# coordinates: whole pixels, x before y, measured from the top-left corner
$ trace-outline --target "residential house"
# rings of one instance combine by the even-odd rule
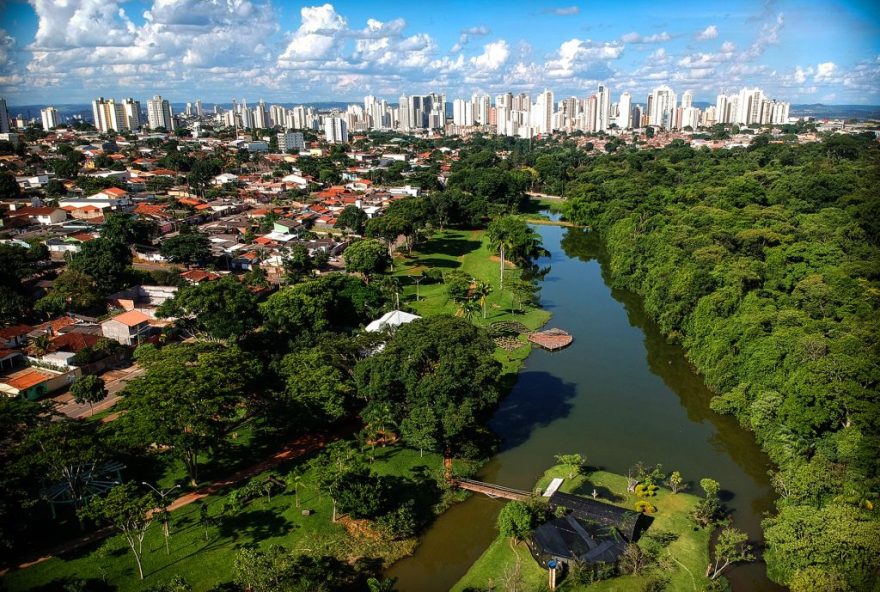
[[[128,346],[137,345],[151,334],[153,329],[150,323],[151,317],[137,310],[130,310],[109,319],[101,323],[102,334],[106,337]]]
[[[11,397],[17,396],[31,400],[36,400],[48,394],[68,387],[75,379],[76,371],[61,372],[43,368],[28,367],[0,377],[0,391]]]

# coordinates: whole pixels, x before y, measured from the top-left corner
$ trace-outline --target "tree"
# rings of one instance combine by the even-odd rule
[[[293,410],[292,415],[306,419],[315,425],[324,425],[337,421],[345,416],[352,407],[354,389],[350,375],[345,371],[344,364],[334,352],[321,347],[301,349],[287,355],[282,360],[278,371],[284,382],[284,389],[279,395]]]
[[[474,447],[481,434],[483,421],[499,398],[499,364],[493,357],[494,344],[485,332],[460,318],[442,315],[417,320],[399,328],[381,353],[358,361],[354,373],[358,394],[371,406],[387,404],[397,425],[413,414],[424,414],[424,406],[430,406],[437,415],[436,438],[446,453],[478,454]],[[422,418],[411,417],[414,423],[423,423]]]
[[[105,296],[125,287],[131,277],[130,267],[132,259],[132,254],[129,246],[121,242],[102,237],[83,243],[79,252],[73,255],[69,262],[68,269],[86,274],[95,280],[100,295]]]
[[[789,584],[791,592],[845,592],[850,589],[845,577],[844,577],[837,571],[833,569],[826,570],[816,566],[812,566],[796,571]]]
[[[296,283],[308,276],[312,274],[313,270],[317,267],[314,259],[310,256],[308,248],[303,245],[294,245],[284,260],[285,280],[288,283]]]
[[[676,494],[685,489],[685,484],[681,474],[679,471],[673,471],[670,476],[668,482],[670,488],[673,494]]]
[[[487,228],[487,235],[491,249],[499,253],[500,259],[500,277],[499,290],[503,291],[505,262],[507,259],[522,266],[531,264],[533,260],[546,252],[541,245],[540,236],[531,229],[523,219],[515,216],[503,216],[492,221]]]
[[[161,304],[157,310],[157,317],[177,317],[176,325],[193,334],[206,333],[213,338],[223,340],[237,340],[254,330],[260,323],[260,316],[253,293],[248,287],[233,276],[226,276],[218,280],[180,287],[174,297]]]
[[[430,405],[419,405],[412,409],[408,415],[401,421],[400,428],[401,436],[406,443],[418,449],[422,458],[425,449],[432,450],[436,447],[438,426],[436,413]]]
[[[121,533],[129,545],[136,562],[140,579],[144,580],[144,575],[142,563],[143,549],[143,540],[153,520],[152,516],[147,513],[156,507],[156,501],[153,495],[141,493],[135,484],[130,482],[114,486],[105,497],[94,497],[82,511],[83,515],[98,522],[108,523]]]
[[[385,248],[379,241],[370,239],[363,239],[353,243],[346,248],[344,255],[346,267],[346,271],[362,273],[367,284],[372,275],[383,272],[388,267],[390,260]]]
[[[555,456],[556,462],[564,466],[568,472],[568,479],[573,479],[576,475],[581,474],[586,464],[586,460],[584,456],[578,453],[573,454],[564,454]]]
[[[21,189],[13,175],[7,172],[0,172],[0,199],[7,200],[14,200],[19,198],[21,194]]]
[[[364,233],[366,223],[369,218],[363,210],[355,205],[347,205],[339,215],[334,226],[336,228],[349,230],[354,233],[360,235]]]
[[[710,565],[706,575],[714,581],[726,568],[735,563],[753,561],[755,557],[748,542],[748,535],[744,532],[737,529],[728,527],[723,529],[719,535],[714,547],[714,565]]]
[[[155,231],[155,224],[149,221],[137,218],[129,214],[119,213],[115,213],[108,216],[104,223],[101,232],[101,237],[128,245],[135,244],[148,244]]]
[[[124,434],[133,442],[146,447],[151,445],[168,446],[183,463],[193,486],[198,483],[199,454],[210,449],[216,452],[226,443],[226,433],[238,416],[238,412],[259,372],[259,364],[237,347],[211,343],[172,344],[157,351],[153,346],[142,346],[136,352],[136,357],[147,373],[126,385],[124,404],[128,411],[119,420]]]
[[[106,306],[97,283],[91,275],[76,269],[69,268],[60,274],[46,295],[35,303],[35,309],[49,316],[53,316],[67,311],[86,312],[98,311]]]
[[[222,172],[222,164],[218,161],[214,159],[198,159],[193,162],[187,177],[187,181],[191,188],[195,190],[197,194],[203,195],[213,178]]]
[[[497,521],[500,534],[511,539],[512,545],[525,538],[531,530],[532,520],[532,513],[528,506],[522,502],[516,501],[511,501],[504,506],[499,514]]]
[[[188,232],[182,231],[178,235],[165,239],[160,246],[160,254],[168,260],[175,263],[194,264],[207,259],[211,256],[210,245],[208,238],[203,234],[194,230]]]
[[[71,393],[76,403],[79,404],[88,403],[90,408],[91,413],[93,416],[93,404],[101,401],[108,395],[103,381],[98,377],[94,375],[87,375],[79,378],[74,382],[71,388]]]

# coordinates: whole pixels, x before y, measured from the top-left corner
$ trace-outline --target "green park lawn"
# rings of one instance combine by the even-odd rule
[[[226,495],[215,495],[172,512],[170,554],[166,554],[160,523],[153,522],[144,541],[144,561],[145,580],[139,581],[133,556],[122,536],[113,536],[103,543],[84,548],[68,556],[49,559],[26,569],[10,572],[2,581],[2,587],[10,592],[28,590],[60,590],[67,581],[88,580],[88,590],[100,590],[101,581],[106,581],[121,592],[145,590],[168,581],[177,575],[184,577],[196,592],[210,590],[233,578],[233,565],[238,549],[253,545],[265,550],[272,545],[281,545],[290,550],[334,556],[344,560],[363,558],[377,559],[386,565],[411,552],[417,542],[413,539],[391,541],[381,537],[366,536],[361,532],[351,536],[341,522],[332,523],[332,502],[328,496],[319,494],[314,471],[306,468],[305,459],[298,459],[273,472],[283,479],[288,472],[298,468],[305,471],[299,488],[300,508],[292,487],[269,498],[259,497],[246,504],[242,509],[208,528],[207,535],[200,521],[200,506],[206,503],[210,516],[219,516]],[[442,471],[442,458],[434,453],[420,457],[420,452],[397,446],[375,449],[376,459],[370,466],[376,473],[419,480],[424,471]],[[434,506],[445,500],[437,488],[406,483],[398,494],[415,500],[430,513],[439,509]],[[309,517],[302,514],[304,508],[314,511]]]
[[[436,233],[417,246],[410,255],[398,255],[394,261],[396,277],[401,278],[402,292],[401,299],[409,305],[415,313],[424,316],[460,313],[457,304],[448,297],[446,286],[442,282],[434,283],[422,282],[418,287],[407,278],[433,268],[438,268],[445,272],[458,268],[492,287],[486,302],[486,319],[480,314],[474,316],[473,320],[476,325],[484,327],[496,322],[513,321],[521,323],[531,330],[538,329],[550,319],[550,313],[537,307],[525,306],[522,314],[518,310],[518,305],[510,291],[499,291],[500,279],[500,263],[497,257],[490,251],[484,230],[444,230]],[[521,348],[508,352],[498,347],[495,355],[508,372],[515,372],[530,352],[530,346],[523,335]],[[508,265],[505,271],[505,282],[514,279],[520,272],[512,265]]]
[[[633,510],[636,502],[645,498],[659,510],[651,516],[655,519],[638,543],[644,548],[649,544],[650,535],[665,532],[677,535],[677,539],[668,544],[660,554],[660,561],[665,568],[654,567],[648,573],[638,576],[620,576],[584,587],[563,581],[556,589],[574,592],[579,590],[600,591],[640,591],[648,580],[657,575],[668,578],[667,590],[701,590],[707,582],[703,575],[708,561],[708,546],[710,531],[706,529],[695,530],[689,514],[699,500],[696,496],[682,493],[674,494],[661,487],[655,497],[641,498],[626,491],[626,477],[603,471],[593,471],[564,481],[559,491],[589,496],[594,488],[600,493],[600,499],[614,498],[614,504]],[[523,590],[538,590],[547,585],[547,572],[534,561],[525,543],[521,542],[512,548],[510,539],[499,536],[455,585],[452,592],[462,592],[468,588],[485,589],[491,584],[501,589],[501,582],[518,568]],[[554,477],[567,477],[565,467],[557,466],[548,470],[536,485],[536,490],[543,490]]]

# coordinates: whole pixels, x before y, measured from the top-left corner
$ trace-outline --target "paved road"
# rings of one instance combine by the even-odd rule
[[[112,370],[104,373],[101,377],[105,384],[108,394],[104,399],[94,405],[93,410],[87,403],[79,404],[75,402],[70,392],[66,392],[53,398],[56,404],[56,410],[72,419],[80,419],[113,407],[121,397],[118,393],[122,390],[129,381],[144,374],[144,369],[136,365],[127,368]]]

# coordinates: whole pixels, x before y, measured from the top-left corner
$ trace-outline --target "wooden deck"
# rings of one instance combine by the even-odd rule
[[[500,498],[519,501],[525,501],[531,497],[531,493],[526,491],[519,490],[499,485],[463,478],[456,481],[457,486],[463,489],[477,493],[481,493],[493,498]]]
[[[566,331],[557,328],[553,328],[543,331],[531,333],[527,338],[530,342],[550,351],[555,351],[566,347],[572,343],[573,337]]]

